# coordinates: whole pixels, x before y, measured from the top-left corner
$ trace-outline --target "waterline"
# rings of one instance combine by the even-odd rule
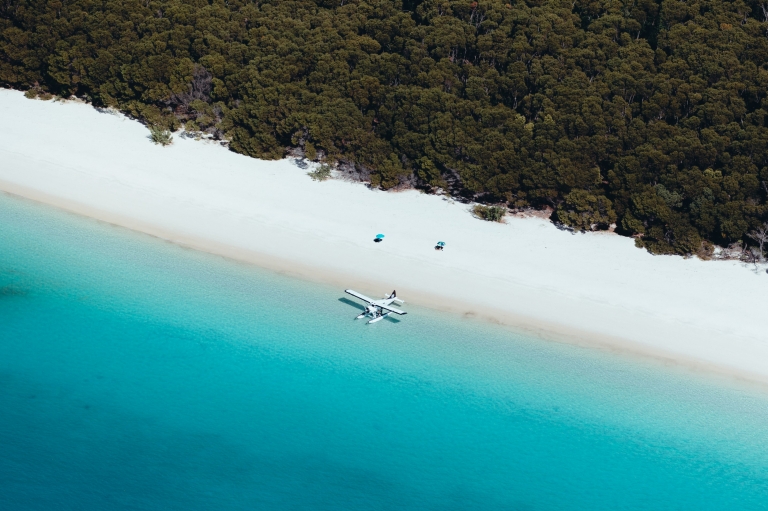
[[[3,195],[0,199],[0,407],[6,414],[0,425],[0,508],[6,509],[640,509],[764,509],[768,488],[768,399],[751,389],[590,349],[527,338],[492,326],[407,305],[410,314],[398,323],[385,321],[369,326],[351,320],[358,312],[337,290],[302,282]]]

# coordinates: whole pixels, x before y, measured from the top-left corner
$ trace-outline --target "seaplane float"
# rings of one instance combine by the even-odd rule
[[[375,300],[355,291],[347,288],[345,292],[367,303],[367,305],[364,311],[354,319],[362,319],[366,317],[371,317],[367,324],[378,322],[392,314],[404,315],[408,313],[390,305],[393,303],[402,304],[406,302],[396,297],[396,291],[394,291],[380,300]]]

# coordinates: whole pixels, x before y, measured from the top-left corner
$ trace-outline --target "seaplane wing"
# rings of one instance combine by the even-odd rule
[[[374,303],[377,300],[375,300],[355,291],[350,289],[346,289],[345,292],[370,304]]]
[[[400,309],[387,305],[379,305],[381,308],[400,315],[404,315],[408,313]]]

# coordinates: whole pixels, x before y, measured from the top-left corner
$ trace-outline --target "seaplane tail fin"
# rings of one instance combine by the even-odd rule
[[[396,298],[396,290],[393,290],[393,292],[391,294],[388,298],[392,299],[395,298]]]

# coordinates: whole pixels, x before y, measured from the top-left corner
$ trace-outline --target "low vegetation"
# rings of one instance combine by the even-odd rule
[[[606,229],[617,220],[617,216],[612,207],[611,203],[606,197],[594,194],[584,190],[576,189],[566,195],[565,199],[555,211],[555,220],[577,231],[598,230]]]
[[[48,92],[42,90],[36,87],[35,88],[31,88],[27,90],[24,94],[26,98],[31,99],[38,99],[46,101],[53,99],[54,95]]]
[[[502,222],[508,208],[501,206],[495,206],[475,205],[472,210],[473,214],[477,217],[487,221]]]
[[[757,243],[757,247],[752,247],[752,253],[757,263],[765,260],[765,247],[768,242],[768,222],[767,222],[757,228],[747,233],[747,236]]]
[[[172,143],[172,135],[169,130],[154,126],[149,126],[150,133],[150,137],[153,142],[162,146],[166,146]]]
[[[553,208],[556,220],[577,230],[603,229],[615,222],[617,233],[635,236],[639,245],[655,253],[698,254],[706,241],[723,248],[742,241],[758,246],[747,234],[768,220],[768,8],[763,0],[258,0],[76,0],[58,1],[6,0],[0,3],[0,85],[67,97],[75,95],[173,131],[184,124],[216,138],[227,138],[233,151],[261,158],[280,158],[297,151],[311,160],[337,162],[371,185],[385,189],[413,185],[428,191],[440,189],[463,200],[522,208]]]
[[[331,169],[330,165],[323,163],[314,169],[314,170],[307,173],[313,180],[318,181],[325,181],[331,177]]]

